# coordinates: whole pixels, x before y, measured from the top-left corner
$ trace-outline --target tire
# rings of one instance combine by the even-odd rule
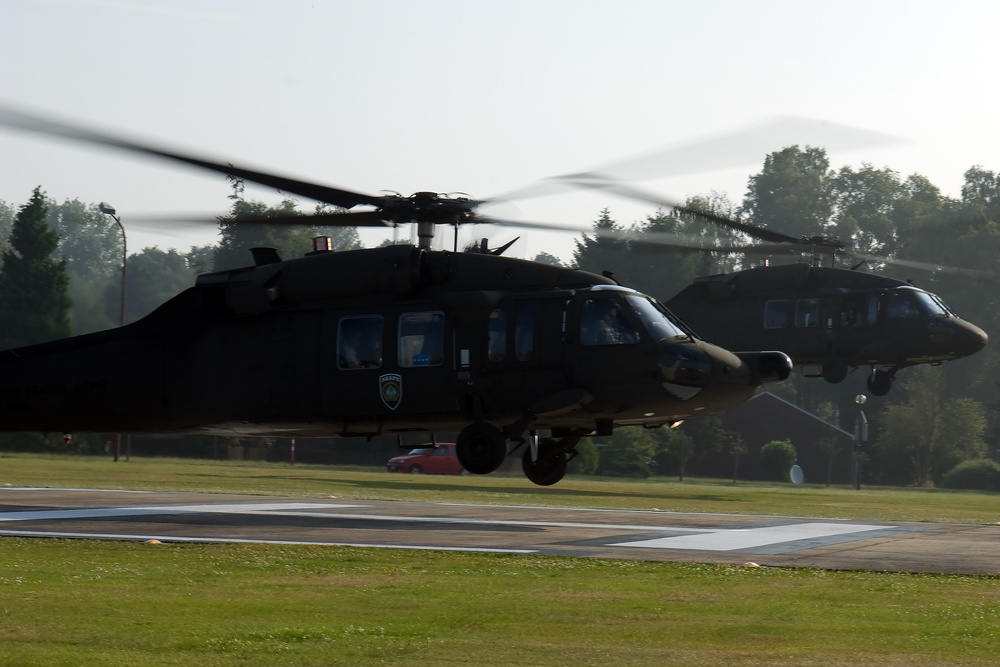
[[[456,455],[463,468],[474,474],[488,474],[500,467],[506,457],[506,440],[502,433],[495,427],[484,422],[476,422],[465,427],[456,439]]]
[[[568,458],[565,452],[560,452],[543,457],[540,452],[538,461],[532,463],[530,448],[527,448],[522,457],[522,469],[526,477],[535,484],[541,486],[550,486],[561,480],[565,475],[567,470]]]

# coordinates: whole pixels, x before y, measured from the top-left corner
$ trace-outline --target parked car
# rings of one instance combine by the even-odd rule
[[[461,474],[466,473],[457,457],[454,443],[439,443],[435,446],[429,443],[423,446],[411,450],[405,455],[394,457],[387,462],[387,472],[403,472],[417,474],[421,473],[436,474]]]

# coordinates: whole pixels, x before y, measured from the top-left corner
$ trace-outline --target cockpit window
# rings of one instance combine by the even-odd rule
[[[920,291],[914,293],[924,313],[933,316],[949,316],[950,312],[944,305],[939,298],[932,294]]]
[[[631,295],[626,298],[627,302],[637,314],[654,341],[669,339],[689,335],[680,323],[673,321],[671,313],[654,301],[646,297],[635,295]]]
[[[919,318],[920,312],[918,309],[916,300],[912,292],[908,290],[893,290],[888,293],[888,304],[887,313],[889,318],[908,319]]]
[[[580,339],[583,345],[610,345],[633,344],[638,342],[639,336],[635,329],[621,313],[621,304],[615,299],[604,297],[591,299],[584,302],[582,311],[580,324],[581,328]]]
[[[947,317],[951,314],[941,301],[933,295],[922,291],[908,288],[895,289],[888,292],[888,317],[893,318],[910,319],[931,316]]]

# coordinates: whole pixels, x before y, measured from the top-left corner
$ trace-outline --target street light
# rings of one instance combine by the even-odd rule
[[[119,216],[117,216],[115,208],[106,202],[99,203],[99,209],[101,213],[108,215],[115,221],[121,231],[122,239],[122,266],[120,300],[120,310],[119,325],[124,327],[125,321],[125,304],[126,284],[127,250],[126,233]],[[121,453],[121,433],[116,433],[116,445],[114,457],[115,463],[119,460]]]
[[[116,214],[116,209],[106,202],[99,203],[99,210],[104,214],[110,215],[120,228],[122,236],[122,267],[121,282],[120,305],[120,317],[119,322],[120,326],[124,326],[125,320],[126,269],[127,261],[127,249],[126,234],[120,218]]]
[[[863,407],[867,400],[866,394],[859,394],[853,399],[858,408],[855,423],[853,443],[852,460],[852,476],[853,486],[855,490],[860,490],[860,452],[864,442],[868,440],[868,422]]]

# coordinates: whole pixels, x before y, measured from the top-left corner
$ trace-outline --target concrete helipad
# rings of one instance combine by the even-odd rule
[[[769,566],[979,574],[1000,574],[1000,526],[907,523],[748,515],[737,515],[403,502],[361,502],[320,499],[73,489],[1,488],[0,493],[0,536],[16,536],[185,542],[269,542],[575,556],[641,560],[744,564],[750,562]]]

